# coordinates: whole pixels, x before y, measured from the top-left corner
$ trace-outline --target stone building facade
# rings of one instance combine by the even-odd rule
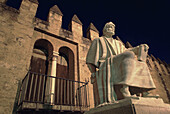
[[[46,111],[46,112],[51,111],[60,113],[64,111],[66,112],[81,113],[88,110],[94,106],[93,91],[93,87],[90,81],[90,72],[86,65],[86,55],[92,40],[97,37],[99,37],[99,32],[91,22],[87,30],[87,37],[83,37],[83,25],[77,16],[74,15],[69,25],[68,30],[62,29],[62,19],[63,15],[59,8],[56,5],[50,8],[49,13],[48,21],[44,21],[35,17],[38,6],[38,0],[22,0],[18,6],[9,6],[8,3],[11,0],[0,0],[0,72],[0,112],[3,114],[8,114],[17,112],[22,113],[25,111],[33,111],[37,112]],[[147,63],[151,73],[157,89],[150,92],[154,94],[159,94],[162,99],[167,103],[170,103],[170,67],[166,62],[162,61],[158,58],[157,59],[152,55],[148,55],[147,59]],[[131,43],[127,42],[126,47],[131,47]],[[120,40],[117,36],[116,40]]]

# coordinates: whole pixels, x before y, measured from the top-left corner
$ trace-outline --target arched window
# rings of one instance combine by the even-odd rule
[[[48,68],[48,58],[50,54],[52,54],[53,47],[52,47],[51,43],[46,40],[42,39],[38,40],[37,40],[34,45],[33,53],[31,58],[30,69],[31,72],[37,72],[35,73],[46,74],[47,76]]]
[[[31,58],[30,71],[33,72],[43,74],[47,74],[48,62],[47,60],[48,56],[46,52],[48,52],[44,49],[39,48],[41,49],[37,48],[34,48],[36,49],[33,49],[33,53]]]
[[[68,78],[68,77],[69,73],[68,75],[69,67],[68,63],[69,65],[68,58],[64,53],[59,53],[57,64],[57,68],[56,73],[57,73],[57,77]]]
[[[57,77],[62,77],[68,79],[74,80],[74,55],[71,49],[67,47],[61,47],[59,50],[59,55],[58,59],[56,73],[57,71]]]
[[[26,92],[25,100],[33,102],[42,102],[44,97],[45,96],[43,96],[45,92],[45,88],[44,88],[46,83],[47,77],[44,75],[47,75],[48,71],[48,61],[49,55],[52,55],[53,49],[52,45],[49,41],[42,39],[40,39],[35,42],[32,54],[30,65],[30,71],[26,77],[28,82]]]
[[[61,47],[59,50],[59,54],[57,63],[56,76],[61,78],[57,78],[56,80],[55,87],[55,104],[72,105],[74,100],[75,99],[70,96],[73,96],[75,83],[74,81],[70,81],[70,80],[74,80],[74,55],[71,49],[67,47]],[[58,96],[63,96],[61,97]]]

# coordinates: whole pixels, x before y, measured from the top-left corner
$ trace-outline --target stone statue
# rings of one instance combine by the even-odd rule
[[[122,42],[112,38],[113,35],[115,35],[115,25],[111,22],[105,24],[103,31],[103,36],[100,37],[93,40],[87,55],[86,62],[90,71],[91,71],[91,78],[96,78],[98,94],[99,96],[99,103],[97,104],[110,103],[114,102],[117,100],[122,99],[117,97],[122,96],[123,99],[124,98],[132,97],[132,94],[136,94],[146,92],[150,90],[155,89],[155,85],[152,79],[148,68],[146,63],[146,59],[147,53],[149,48],[147,44],[142,44],[136,47],[126,49]]]

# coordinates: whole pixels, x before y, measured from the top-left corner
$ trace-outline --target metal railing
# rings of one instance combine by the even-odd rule
[[[23,102],[34,103],[48,104],[57,105],[77,106],[84,107],[90,107],[88,92],[88,82],[84,82],[76,81],[68,79],[51,76],[30,72],[29,71],[23,80],[22,79],[22,84],[20,90],[18,105],[22,105]],[[51,94],[50,92],[53,85],[55,89],[53,97],[54,100],[53,103],[49,102],[51,98]],[[55,82],[52,86],[51,81],[52,79],[54,83]]]

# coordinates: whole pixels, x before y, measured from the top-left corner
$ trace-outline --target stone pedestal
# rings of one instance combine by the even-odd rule
[[[97,108],[90,109],[90,111],[84,113],[87,114],[170,114],[170,104],[165,104],[162,99],[150,98],[146,98],[138,97],[140,98],[131,99],[133,98],[124,99],[117,102],[119,103],[107,104],[101,106],[95,107]]]

